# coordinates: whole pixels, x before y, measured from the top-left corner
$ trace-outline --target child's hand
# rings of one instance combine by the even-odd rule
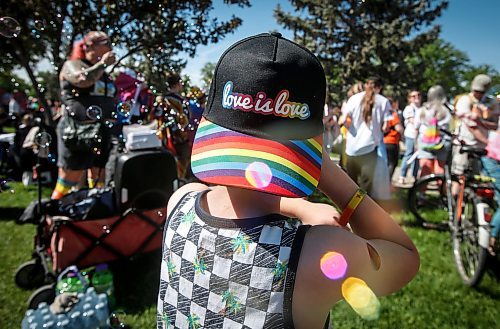
[[[337,222],[340,216],[340,215],[336,208],[328,204],[320,203],[314,203],[303,200],[308,204],[304,204],[303,210],[301,209],[299,218],[304,224],[313,225],[327,225],[341,227]]]
[[[337,221],[340,216],[339,212],[331,205],[323,203],[313,203],[303,199],[297,198],[288,198],[282,197],[280,204],[280,213],[285,216],[298,218],[300,220],[305,224],[312,225],[328,225],[340,227]]]

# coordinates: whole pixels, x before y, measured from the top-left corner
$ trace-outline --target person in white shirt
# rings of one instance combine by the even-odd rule
[[[480,148],[485,148],[486,144],[481,141],[481,136],[488,136],[488,131],[496,130],[498,126],[499,110],[498,105],[496,101],[489,103],[485,95],[491,84],[491,78],[484,74],[479,74],[472,80],[471,87],[471,92],[458,98],[455,108],[457,118],[459,119],[457,127],[457,132],[459,139],[463,141],[468,145],[474,146]],[[470,165],[468,157],[466,153],[460,154],[458,144],[454,149],[452,168],[452,172],[458,175],[463,174],[465,169]],[[478,163],[473,164],[475,171],[479,172]],[[454,187],[454,193],[458,187]]]
[[[408,94],[408,104],[405,108],[403,112],[404,124],[405,128],[404,132],[405,144],[405,152],[401,164],[401,168],[399,182],[400,184],[404,184],[409,166],[408,161],[411,158],[415,151],[416,142],[417,134],[417,130],[415,127],[415,115],[421,106],[422,97],[420,92],[417,90],[411,90]],[[416,178],[418,173],[419,165],[418,161],[414,161],[412,165],[412,171],[411,173],[413,178]]]
[[[383,133],[389,129],[389,122],[392,118],[391,105],[389,100],[385,97],[379,94],[382,88],[381,82],[379,78],[373,77],[367,80],[365,84],[365,90],[350,97],[345,106],[344,110],[344,114],[339,123],[344,124],[348,130],[346,137],[346,153],[347,157],[346,170],[348,174],[353,180],[359,184],[361,188],[368,192],[372,191],[372,186],[376,162],[377,164],[377,148],[383,141]]]

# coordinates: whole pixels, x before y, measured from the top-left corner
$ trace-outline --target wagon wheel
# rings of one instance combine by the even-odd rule
[[[19,266],[15,272],[15,282],[17,286],[23,289],[27,290],[37,288],[43,285],[46,277],[44,267],[37,259],[33,259]]]
[[[38,305],[43,302],[45,302],[50,305],[54,300],[55,298],[55,284],[49,284],[41,287],[34,291],[28,300],[28,309],[37,309]]]

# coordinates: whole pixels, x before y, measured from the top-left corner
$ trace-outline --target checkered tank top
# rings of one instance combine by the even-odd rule
[[[179,202],[169,217],[164,232],[159,292],[157,310],[157,328],[292,328],[292,297],[296,270],[304,236],[308,226],[303,225],[298,221],[274,214],[262,217],[240,220],[232,220],[213,217],[200,208],[200,198],[204,192],[189,192]]]

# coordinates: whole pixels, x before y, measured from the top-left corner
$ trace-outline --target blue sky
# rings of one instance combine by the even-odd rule
[[[442,26],[441,37],[468,55],[473,65],[486,64],[492,65],[495,69],[500,71],[500,0],[450,0],[449,6],[436,22]],[[188,63],[182,74],[189,75],[193,83],[199,84],[200,78],[200,70],[206,62],[216,62],[225,49],[235,42],[245,37],[263,32],[274,30],[281,32],[285,37],[292,38],[292,33],[280,27],[273,16],[274,9],[278,3],[289,12],[293,9],[288,0],[251,0],[252,6],[248,8],[224,5],[222,0],[215,0],[213,15],[225,20],[233,14],[243,20],[242,25],[232,34],[227,35],[223,40],[216,44],[199,47],[195,58],[188,58]]]

